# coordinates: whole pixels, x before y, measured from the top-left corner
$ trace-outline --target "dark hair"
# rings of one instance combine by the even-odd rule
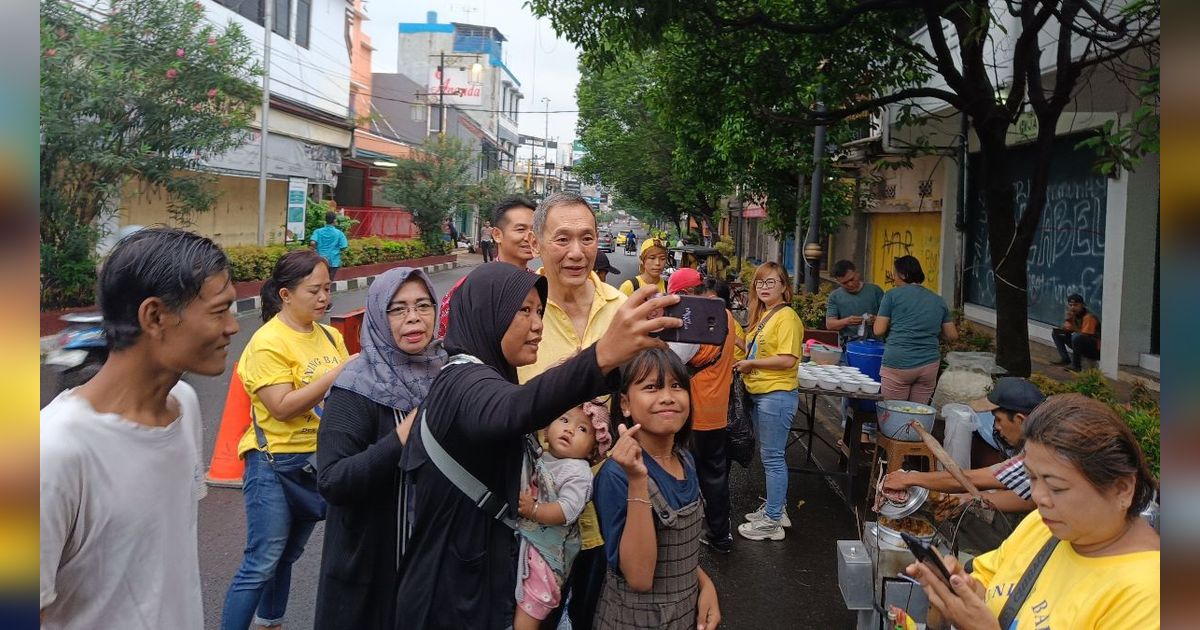
[[[513,195],[503,198],[493,209],[491,215],[491,224],[496,227],[502,228],[507,218],[507,212],[514,208],[524,207],[534,211],[536,204],[525,196],[519,195]]]
[[[293,291],[303,279],[313,273],[318,263],[330,268],[327,260],[311,249],[298,249],[286,253],[277,260],[271,277],[266,280],[262,286],[260,294],[262,302],[261,312],[262,322],[267,322],[282,310],[282,300],[278,292],[285,288]]]
[[[912,284],[922,284],[925,280],[925,275],[918,259],[910,255],[898,257],[894,260],[894,267],[896,272],[905,283]]]
[[[1066,301],[1069,303],[1074,303],[1085,304],[1083,297],[1079,294],[1075,293],[1068,296]]]
[[[831,269],[831,275],[835,278],[841,278],[856,270],[855,264],[851,261],[846,259],[836,261]]]
[[[612,398],[612,410],[610,415],[611,433],[614,441],[620,436],[618,425],[625,423],[620,401],[620,394],[627,393],[632,384],[644,380],[654,373],[658,387],[663,385],[667,375],[671,375],[683,386],[689,397],[689,414],[683,426],[676,434],[675,447],[683,449],[689,445],[692,431],[692,413],[694,406],[690,385],[690,376],[686,367],[673,352],[652,347],[640,353],[620,368],[620,384],[616,394]]]
[[[212,240],[189,231],[165,227],[153,227],[137,231],[120,240],[102,264],[97,279],[97,299],[103,319],[103,326],[109,350],[118,351],[134,346],[142,332],[138,314],[143,301],[156,296],[173,312],[179,312],[198,297],[207,278],[229,270],[229,263],[225,254]]]
[[[725,304],[726,309],[731,309],[731,290],[728,283],[714,277],[709,277],[704,280],[703,286],[706,293],[710,291],[717,295]]]
[[[331,225],[336,223],[338,216],[337,212],[331,211],[326,211],[325,217],[326,223]]]
[[[1072,463],[1095,488],[1103,490],[1109,488],[1120,479],[1132,476],[1136,479],[1132,503],[1126,511],[1127,520],[1134,518],[1150,504],[1157,486],[1138,441],[1129,427],[1109,405],[1076,393],[1050,396],[1029,415],[1023,426],[1026,444],[1031,442],[1044,445]]]

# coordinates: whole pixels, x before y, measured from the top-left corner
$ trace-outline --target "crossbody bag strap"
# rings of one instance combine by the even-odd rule
[[[718,348],[716,356],[709,360],[699,365],[689,365],[687,366],[693,375],[698,373],[717,363],[722,358],[723,350],[723,346]]]
[[[747,350],[749,355],[749,346],[753,345],[757,345],[758,338],[765,326],[773,316],[775,314],[783,308],[785,307],[785,304],[779,304],[766,314],[756,328],[753,336],[747,346],[748,346]]]
[[[426,422],[426,411],[422,409],[420,420],[420,433],[423,446],[432,463],[452,484],[465,494],[478,507],[490,516],[514,530],[518,528],[517,522],[508,515],[509,506],[506,501],[499,497],[455,460],[440,444],[434,437]]]
[[[259,450],[265,454],[268,461],[273,462],[274,460],[272,455],[269,451],[266,437],[261,427],[257,422],[256,415],[252,402],[250,409],[252,424],[256,437],[256,442]]]
[[[636,274],[631,280],[632,286],[634,291],[637,291],[641,286],[640,280]]]
[[[1044,567],[1056,548],[1060,541],[1057,537],[1051,536],[1031,562],[1011,592],[999,616],[999,625],[1002,630],[1008,630],[1013,625],[1018,613],[1025,602]]]
[[[319,323],[314,323],[318,326],[335,350],[335,352],[338,350],[337,345],[332,335],[329,331],[324,325]]]

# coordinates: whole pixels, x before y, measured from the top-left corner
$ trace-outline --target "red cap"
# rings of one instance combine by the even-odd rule
[[[689,267],[684,267],[671,274],[668,284],[668,293],[673,294],[702,285],[703,281],[698,271]]]

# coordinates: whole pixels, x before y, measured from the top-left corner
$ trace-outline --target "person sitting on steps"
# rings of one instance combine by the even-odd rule
[[[1082,296],[1078,294],[1073,294],[1068,297],[1063,327],[1053,329],[1052,338],[1060,355],[1060,359],[1051,363],[1055,365],[1070,365],[1066,369],[1073,371],[1080,371],[1082,358],[1100,360],[1100,320],[1088,310]]]

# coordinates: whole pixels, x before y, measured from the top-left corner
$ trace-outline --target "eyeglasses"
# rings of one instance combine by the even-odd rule
[[[412,306],[402,303],[389,306],[385,312],[390,316],[398,316],[402,317],[407,316],[410,312],[414,312],[420,316],[426,316],[432,314],[436,308],[432,302],[419,302]]]
[[[778,283],[775,278],[770,278],[763,280],[758,280],[754,281],[754,287],[757,288],[771,289],[775,288]]]

